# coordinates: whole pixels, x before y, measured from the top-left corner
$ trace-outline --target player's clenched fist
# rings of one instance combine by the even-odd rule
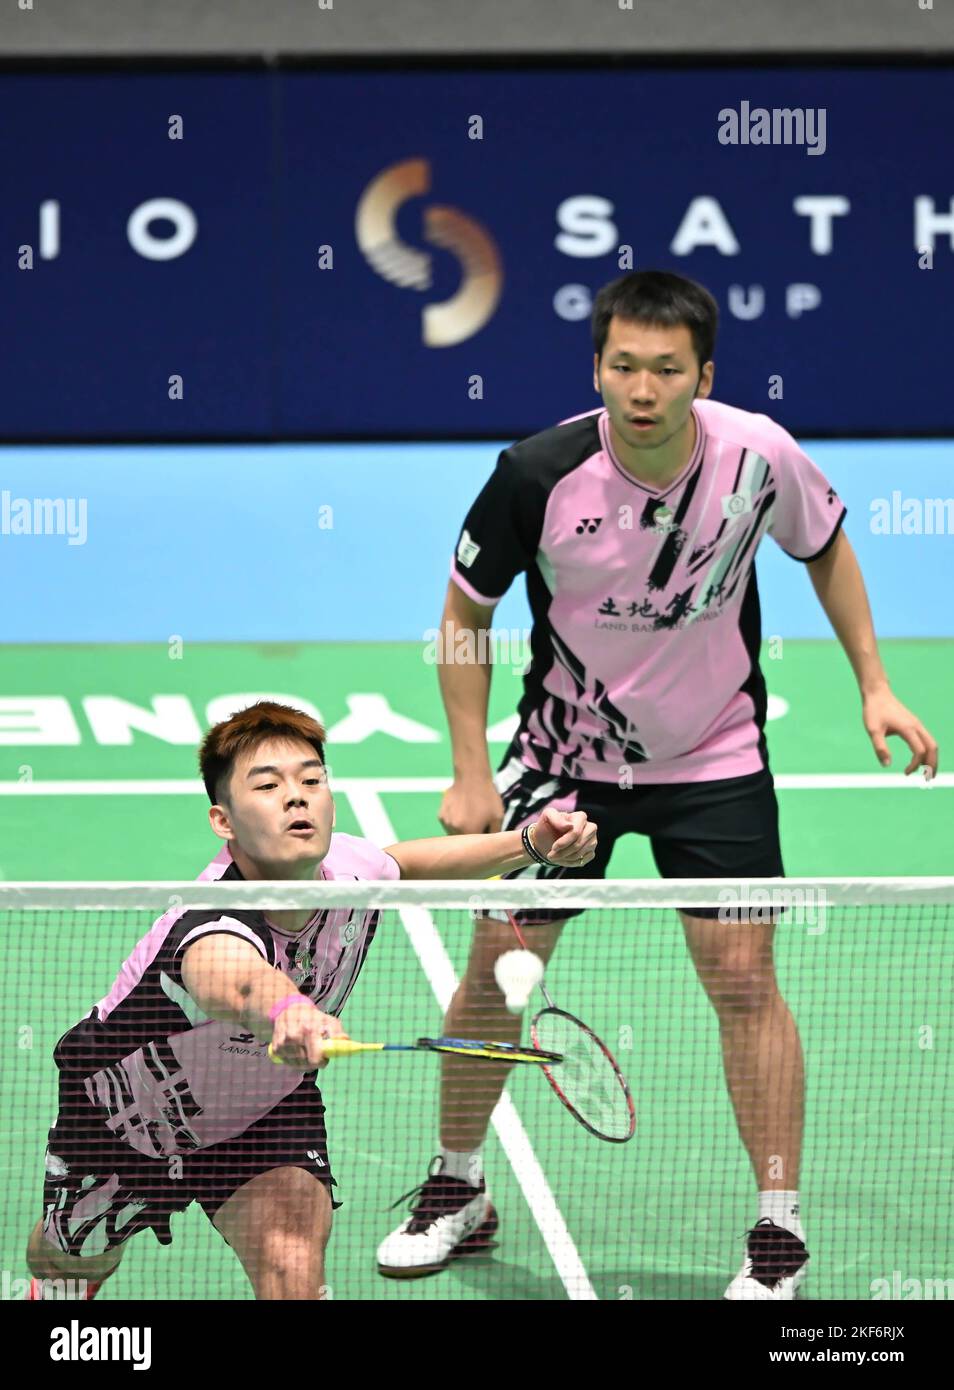
[[[331,1038],[342,1038],[347,1036],[337,1017],[323,1013],[312,1004],[302,1003],[285,1008],[276,1018],[269,1051],[272,1060],[284,1063],[305,1071],[323,1068],[328,1062],[322,1051],[321,1043]]]
[[[598,832],[596,824],[588,819],[585,812],[564,812],[548,807],[531,827],[531,837],[534,847],[552,863],[565,867],[581,867],[591,862],[595,856]]]
[[[491,778],[457,779],[445,793],[438,814],[439,822],[449,835],[495,833],[500,831],[503,817],[503,802]]]

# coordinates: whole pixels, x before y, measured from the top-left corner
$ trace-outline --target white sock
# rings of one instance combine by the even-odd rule
[[[448,1176],[465,1181],[475,1188],[479,1188],[483,1175],[481,1150],[478,1148],[470,1152],[457,1152],[441,1147],[440,1154],[443,1161],[442,1172]]]
[[[769,1218],[778,1226],[789,1230],[804,1242],[804,1233],[800,1217],[799,1191],[767,1190],[758,1192],[758,1219]]]

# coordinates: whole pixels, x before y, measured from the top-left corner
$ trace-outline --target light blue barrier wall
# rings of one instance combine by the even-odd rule
[[[166,641],[174,633],[192,641],[416,640],[438,623],[452,548],[465,511],[495,463],[500,445],[480,444],[5,448],[0,451],[0,641],[10,642]],[[848,505],[847,528],[868,584],[880,636],[954,636],[954,500],[942,534],[877,534],[871,527],[877,498],[913,528],[926,498],[954,499],[954,442],[949,441],[803,443]],[[764,632],[789,637],[823,637],[831,634],[804,570],[767,539],[758,558]],[[74,534],[17,534],[25,499],[59,498],[59,518]],[[521,582],[496,611],[497,627],[524,627],[529,619]]]

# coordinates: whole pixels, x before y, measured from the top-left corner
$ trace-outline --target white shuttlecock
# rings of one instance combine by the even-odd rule
[[[503,954],[496,960],[494,969],[495,979],[504,996],[507,1009],[514,1014],[520,1014],[526,1007],[533,989],[540,983],[544,974],[544,963],[535,953],[522,949],[514,949]]]

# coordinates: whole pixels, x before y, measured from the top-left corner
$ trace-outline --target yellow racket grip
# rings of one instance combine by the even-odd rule
[[[340,1037],[330,1039],[322,1043],[322,1050],[325,1056],[330,1058],[353,1055],[360,1052],[379,1050],[383,1050],[385,1046],[384,1042],[368,1043]]]
[[[359,1052],[384,1049],[384,1043],[366,1043],[344,1038],[334,1038],[325,1040],[321,1043],[323,1055],[330,1058],[354,1055]],[[281,1059],[275,1056],[271,1042],[268,1046],[268,1055],[271,1061],[283,1066]]]

